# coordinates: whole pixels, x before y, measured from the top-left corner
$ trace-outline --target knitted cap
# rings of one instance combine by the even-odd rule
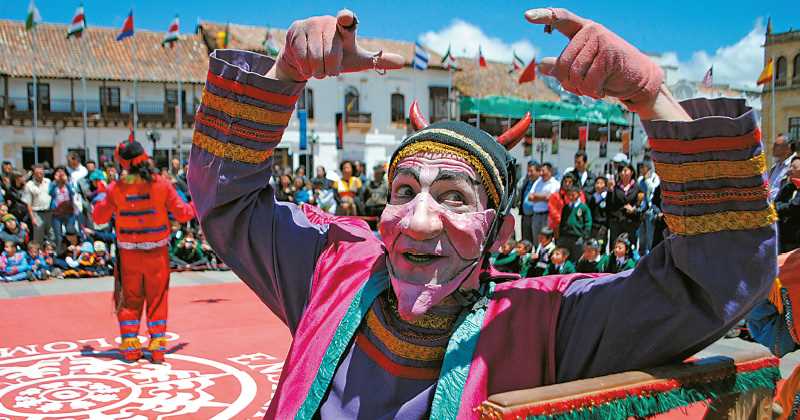
[[[107,250],[106,244],[104,242],[100,241],[95,241],[94,244],[94,248],[95,252],[106,252]]]
[[[81,252],[94,253],[94,248],[91,242],[84,242],[81,246],[80,250]]]
[[[392,156],[389,165],[388,180],[390,185],[395,175],[397,164],[405,158],[421,153],[433,153],[453,155],[465,161],[476,170],[489,198],[490,206],[503,215],[507,210],[514,192],[516,171],[515,160],[501,144],[490,134],[461,121],[444,121],[431,124],[403,140]]]
[[[115,150],[115,158],[124,169],[128,169],[132,166],[147,161],[148,157],[143,147],[139,142],[127,140],[120,143]]]
[[[15,216],[12,214],[9,213],[5,215],[0,219],[0,222],[4,223],[11,220],[17,220]]]

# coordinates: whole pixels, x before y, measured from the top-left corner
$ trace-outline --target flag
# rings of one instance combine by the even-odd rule
[[[228,48],[230,38],[229,31],[230,33],[229,23],[226,23],[225,30],[217,32],[217,48],[224,49]]]
[[[269,27],[267,27],[265,38],[262,44],[267,55],[273,57],[277,56],[279,52],[278,48],[271,36],[271,31]]]
[[[451,50],[450,46],[448,46],[448,50],[442,58],[441,63],[442,67],[446,69],[455,69],[457,68],[456,61],[452,54],[451,55]]]
[[[128,123],[129,133],[128,141],[131,142],[135,141],[134,131],[133,128],[132,121],[129,119]]]
[[[478,56],[478,61],[479,67],[484,68],[488,67],[486,60],[482,53],[482,49],[480,45],[479,47]]]
[[[84,12],[83,5],[80,5],[76,10],[74,15],[68,28],[67,38],[74,36],[80,38],[83,32],[86,28],[86,25]]]
[[[132,10],[131,10],[125,20],[119,34],[117,36],[115,40],[120,41],[126,38],[134,35],[134,23],[133,14]]]
[[[418,43],[420,42],[415,42],[414,57],[412,61],[412,68],[419,70],[426,70],[428,66],[429,59],[429,55],[425,49]]]
[[[702,82],[703,86],[707,88],[711,88],[713,85],[713,66],[711,66],[705,74]]]
[[[772,58],[769,58],[757,81],[757,85],[761,85],[767,83],[771,81],[773,77],[774,66]]]
[[[771,17],[768,17],[768,21],[766,27],[766,35],[771,35],[772,33],[772,28]]]
[[[524,62],[521,58],[517,56],[516,52],[514,50],[512,61],[510,65],[509,66],[508,73],[511,74],[521,69],[525,66]]]
[[[26,18],[25,25],[26,32],[31,30],[42,21],[42,19],[40,14],[34,3],[34,0],[30,0],[28,11]]]
[[[297,116],[299,123],[299,150],[307,150],[307,112],[304,108],[297,111]]]
[[[520,84],[533,81],[536,79],[536,61],[534,57],[529,64],[528,64],[520,75],[518,82]]]
[[[170,24],[167,32],[164,37],[162,41],[162,47],[168,44],[172,47],[174,47],[174,43],[179,40],[179,33],[180,29],[179,18],[177,14]]]

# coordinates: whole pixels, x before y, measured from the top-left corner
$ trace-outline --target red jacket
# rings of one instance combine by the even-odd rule
[[[149,249],[161,246],[167,245],[170,235],[168,212],[171,212],[176,220],[182,223],[189,221],[195,217],[194,209],[190,205],[183,202],[176,192],[171,183],[158,176],[154,176],[151,182],[140,181],[132,183],[117,181],[108,186],[106,197],[95,205],[93,212],[93,218],[96,223],[101,224],[108,223],[112,216],[116,216],[115,226],[119,246],[124,249]]]

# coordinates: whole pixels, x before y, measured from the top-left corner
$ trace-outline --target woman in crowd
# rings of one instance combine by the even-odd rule
[[[14,171],[11,175],[10,180],[9,187],[5,194],[5,200],[11,214],[15,216],[19,222],[29,226],[31,221],[31,212],[30,208],[22,199],[26,180],[24,174],[18,171]]]
[[[279,184],[276,190],[275,196],[277,201],[294,202],[294,192],[291,179],[289,175],[281,175],[279,179]]]
[[[362,183],[360,178],[354,176],[354,169],[351,161],[345,160],[340,164],[341,178],[340,180],[335,182],[335,188],[340,198],[348,197],[355,200],[362,187]]]
[[[640,190],[636,182],[636,177],[634,167],[629,163],[625,163],[618,172],[617,181],[607,196],[608,204],[609,221],[611,238],[616,239],[622,234],[626,234],[629,241],[629,246],[634,248],[637,238],[637,231],[641,222],[640,216],[641,214],[637,207],[637,200]]]

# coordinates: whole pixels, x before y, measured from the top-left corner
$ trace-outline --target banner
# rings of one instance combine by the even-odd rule
[[[335,118],[336,116],[336,148],[340,150],[343,149],[343,131],[344,127],[343,114],[341,113],[336,113]]]
[[[609,132],[607,127],[600,127],[598,131],[599,131],[599,158],[603,158],[607,157],[608,152]]]
[[[588,127],[586,126],[580,126],[579,129],[579,150],[585,152],[586,150],[587,143],[588,139]]]
[[[625,155],[630,156],[631,135],[631,131],[629,130],[623,130],[621,135],[622,145],[622,151]]]
[[[307,150],[307,112],[304,108],[300,110],[298,110],[297,114],[299,122],[299,150]]]
[[[560,123],[559,121],[559,126],[553,126],[552,128],[551,141],[551,154],[553,155],[557,155],[558,153],[559,146],[560,130]]]

